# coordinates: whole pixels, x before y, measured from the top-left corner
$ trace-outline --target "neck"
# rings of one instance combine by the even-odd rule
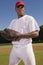
[[[18,18],[20,18],[24,16],[25,15],[18,15]]]

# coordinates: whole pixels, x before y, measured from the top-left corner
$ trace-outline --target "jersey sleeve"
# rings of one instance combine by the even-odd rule
[[[39,25],[38,24],[36,20],[32,17],[31,18],[31,19],[29,23],[28,24],[28,31],[31,32],[36,31],[36,30],[40,31]]]
[[[8,29],[13,29],[15,26],[15,20],[12,20],[8,27]]]

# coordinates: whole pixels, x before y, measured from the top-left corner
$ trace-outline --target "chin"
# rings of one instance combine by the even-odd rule
[[[25,14],[23,13],[21,14],[19,15],[22,16]]]
[[[24,14],[21,14],[22,17]]]

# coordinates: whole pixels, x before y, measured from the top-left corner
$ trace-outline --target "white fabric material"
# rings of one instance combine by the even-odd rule
[[[26,45],[22,46],[24,45],[20,46],[19,45],[17,46],[18,45],[13,45],[12,52],[11,50],[10,58],[9,65],[18,65],[21,60],[23,60],[24,64],[25,65],[36,65],[35,60],[34,53],[32,48],[32,44],[31,43]]]
[[[18,19],[16,19],[12,20],[12,21],[8,28],[16,31],[22,34],[28,33],[38,30],[39,31],[40,30],[38,25],[36,21],[33,17],[28,15],[24,15],[24,16]],[[27,43],[26,44],[28,43],[32,43],[32,38],[27,39],[25,38],[26,39],[22,39],[19,41],[14,42],[16,41],[12,41],[12,44],[21,44],[19,43],[23,44]]]
[[[18,65],[18,64],[22,59],[24,63],[24,65],[36,65],[35,60],[34,54],[32,46],[31,42],[32,44],[32,38],[27,39],[25,38],[26,39],[22,39],[19,41],[14,42],[16,41],[12,41],[13,46],[10,56],[9,65]],[[24,34],[32,32],[37,30],[40,31],[39,27],[36,21],[33,17],[28,15],[24,15],[24,16],[18,19],[14,19],[11,23],[8,28],[16,31],[22,34]]]

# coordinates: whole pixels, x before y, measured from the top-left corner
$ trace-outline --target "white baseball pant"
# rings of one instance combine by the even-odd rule
[[[34,52],[33,51],[32,44],[30,43],[26,45],[13,45],[12,51],[11,52],[9,61],[9,65],[18,65],[21,60],[23,60],[24,64],[25,65],[36,65],[35,60]]]

